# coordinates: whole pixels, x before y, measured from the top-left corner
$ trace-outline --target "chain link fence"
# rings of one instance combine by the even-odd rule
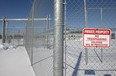
[[[66,27],[67,29],[65,35],[65,76],[115,76],[116,74],[116,66],[115,68],[116,62],[116,54],[115,49],[116,41],[115,37],[116,31],[116,25],[115,27],[116,21],[115,23],[116,17],[115,18],[116,12],[116,1],[112,0],[86,0],[86,12],[84,12],[84,0],[67,0],[67,6],[66,13],[67,11],[66,20],[67,25]],[[112,33],[111,34],[111,41],[110,48],[84,48],[82,45],[83,40],[82,35],[82,31],[84,27],[89,28],[107,28],[111,29]],[[85,23],[85,19],[84,14],[86,14],[86,15],[87,18]]]
[[[7,22],[6,27],[6,42],[11,44],[14,45],[19,46],[23,46],[24,44],[24,26],[25,28],[24,24],[25,26],[25,21],[19,22],[21,21],[7,21],[6,24]]]
[[[65,19],[64,24],[65,22],[64,31],[64,40],[62,40],[64,44],[63,50],[64,48],[63,57],[64,67],[62,67],[62,68],[64,72],[63,76],[116,76],[116,66],[115,68],[116,62],[116,51],[115,53],[116,47],[115,49],[116,41],[116,21],[115,23],[116,17],[115,18],[116,12],[116,1],[114,0],[65,0],[67,1],[62,4],[65,4],[65,12],[64,17]],[[53,66],[54,60],[54,46],[57,44],[54,44],[54,35],[57,33],[54,33],[54,8],[54,1],[52,0],[35,0],[33,3],[32,9],[31,9],[28,21],[26,25],[24,39],[25,37],[25,46],[31,61],[31,65],[32,65],[36,75],[39,76],[53,76],[53,72],[54,68]],[[82,45],[83,40],[82,35],[82,31],[84,27],[89,28],[107,28],[111,29],[111,41],[110,48],[84,48]]]
[[[4,19],[0,19],[1,23],[0,34],[1,38],[0,36],[1,42],[2,43],[7,43],[13,45],[19,46],[22,45],[20,46],[24,45],[24,38],[23,40],[24,31],[25,25],[24,27],[25,23],[24,21],[22,22],[20,22],[15,19],[2,18]]]
[[[53,29],[53,17],[54,19],[53,14],[53,1],[51,0],[34,0],[31,11],[30,10],[30,14],[26,25],[25,38],[25,44],[29,57],[31,61],[31,64],[34,70],[36,75],[39,76],[53,76],[53,45],[54,37],[53,39],[54,34]]]

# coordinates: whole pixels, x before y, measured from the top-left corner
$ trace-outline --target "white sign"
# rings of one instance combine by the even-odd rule
[[[110,36],[111,32],[110,29],[105,29],[97,28],[99,29],[95,28],[84,28],[83,31],[83,46],[86,47],[94,47],[99,48],[97,47],[102,48],[109,48],[110,47],[110,43],[111,37]]]

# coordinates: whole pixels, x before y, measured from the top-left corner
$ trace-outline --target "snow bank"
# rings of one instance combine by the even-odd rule
[[[16,49],[17,46],[12,44],[4,43],[5,44],[0,44],[0,50],[4,50],[2,49],[6,50],[11,49]]]

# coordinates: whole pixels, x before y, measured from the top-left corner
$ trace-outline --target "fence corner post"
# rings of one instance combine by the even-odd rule
[[[53,62],[54,60],[53,67],[53,76],[63,76],[63,54],[64,42],[63,41],[64,37],[63,33],[64,35],[64,10],[65,12],[64,7],[64,0],[54,0],[54,28],[55,26],[54,30],[55,34],[54,35],[55,40],[54,43],[54,56],[53,60],[54,58]]]

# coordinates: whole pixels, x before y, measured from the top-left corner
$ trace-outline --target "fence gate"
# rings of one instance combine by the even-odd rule
[[[1,24],[2,22],[1,26],[2,26],[0,30],[2,32],[0,33],[2,36],[2,41],[1,39],[2,43],[8,43],[12,45],[16,45],[17,46],[22,45],[25,43],[23,41],[25,40],[23,39],[24,37],[25,21],[28,19],[10,19],[5,17],[2,19],[0,19]]]

